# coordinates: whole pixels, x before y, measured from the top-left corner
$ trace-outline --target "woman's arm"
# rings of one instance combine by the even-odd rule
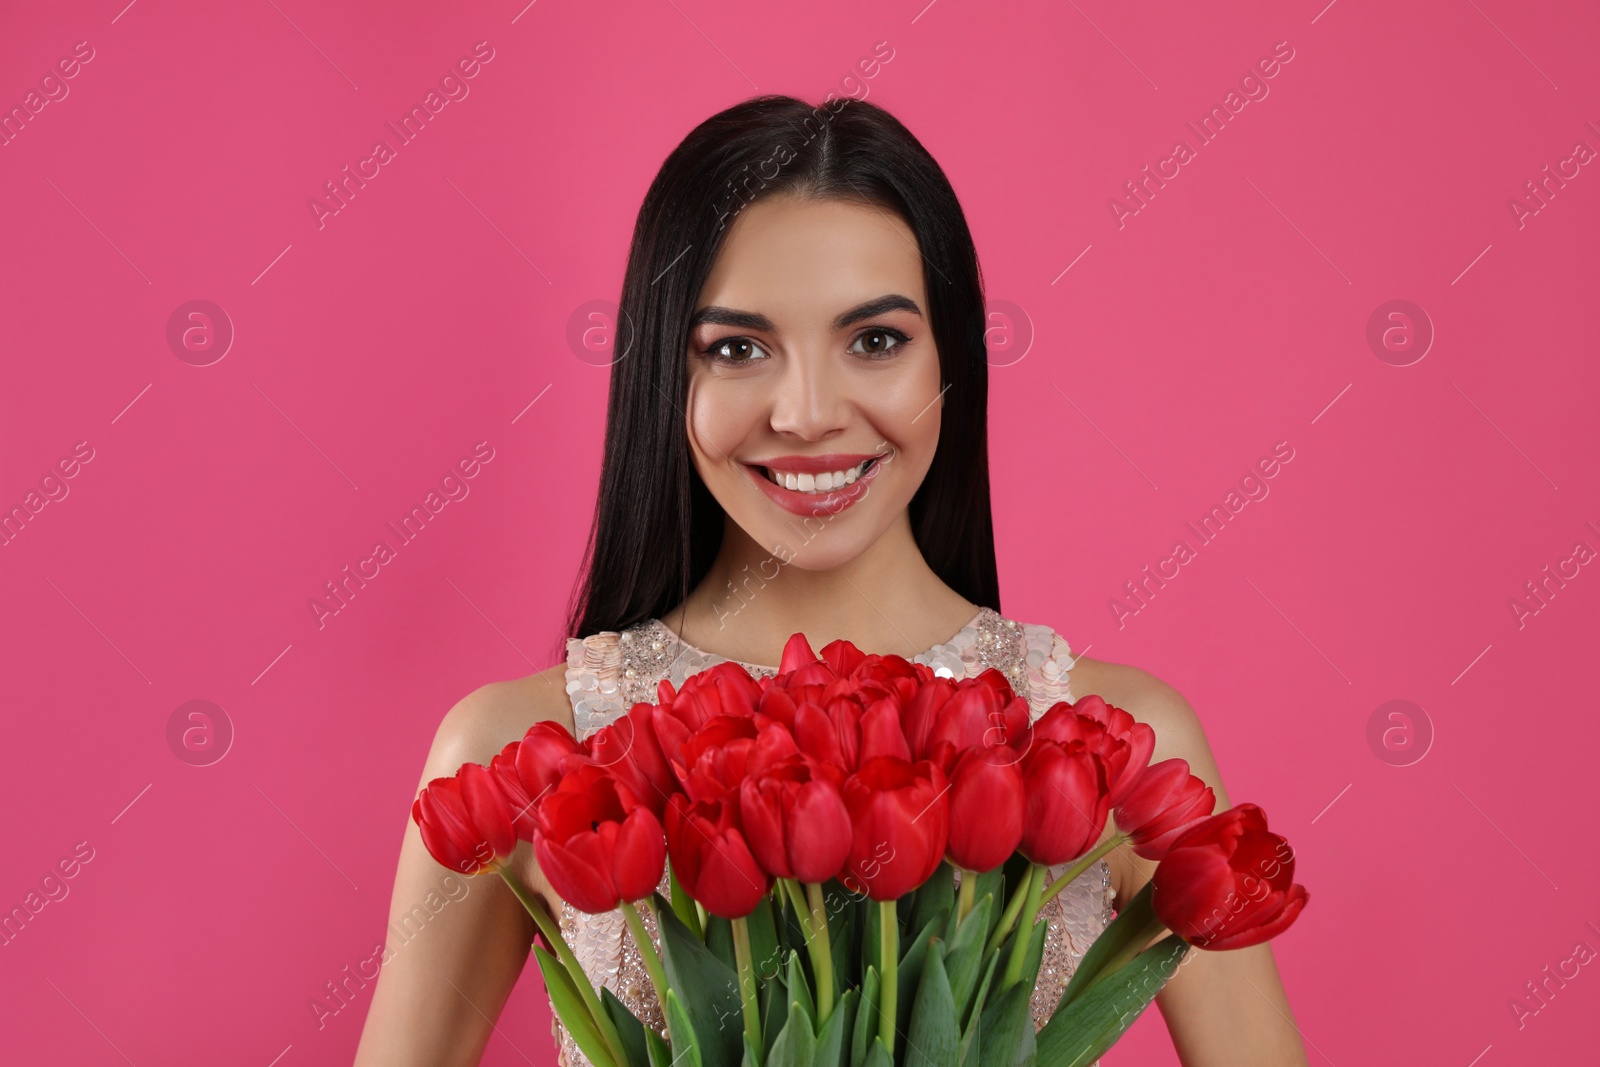
[[[356,1055],[355,1067],[476,1067],[495,1023],[524,966],[536,927],[502,878],[490,873],[467,877],[441,866],[427,853],[415,824],[407,816],[385,938],[388,947]],[[462,699],[443,719],[430,749],[418,789],[435,777],[452,775],[465,762],[487,763],[506,743],[521,737],[532,723],[546,718],[565,721],[564,667],[557,667],[526,680],[489,684]],[[549,902],[554,898],[547,881],[538,873],[529,844],[519,841],[513,860],[526,883]]]
[[[1183,1067],[1304,1067],[1308,1060],[1268,942],[1243,949],[1224,951],[1190,950],[1176,973],[1155,997],[1166,1024]],[[1152,762],[1182,756],[1192,772],[1214,790],[1218,813],[1232,807],[1199,719],[1187,701],[1172,687],[1137,668],[1081,659],[1073,671],[1074,694],[1097,693],[1109,703],[1122,708],[1154,729],[1157,740]],[[1124,846],[1108,856],[1119,910],[1148,883],[1156,867]]]

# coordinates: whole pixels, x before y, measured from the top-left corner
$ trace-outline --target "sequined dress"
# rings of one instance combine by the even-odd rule
[[[666,678],[679,688],[687,677],[726,658],[690,646],[657,618],[623,629],[567,640],[566,688],[573,707],[576,736],[584,738],[623,715],[635,702],[655,702],[658,681]],[[970,678],[993,666],[1004,673],[1016,694],[1027,697],[1033,719],[1058,701],[1074,701],[1068,674],[1074,662],[1068,643],[1048,626],[1021,624],[985,607],[951,639],[911,658],[932,667],[939,676]],[[1040,919],[1050,925],[1031,1009],[1036,1029],[1044,1025],[1084,953],[1112,919],[1113,892],[1109,868],[1102,859],[1077,878],[1041,909]],[[665,1020],[637,949],[620,910],[590,915],[563,904],[559,920],[562,932],[595,986],[605,985],[646,1025],[665,1036]],[[593,1067],[551,1010],[560,1067]],[[641,909],[642,921],[653,942],[660,944],[650,911]],[[755,677],[775,674],[774,668],[741,663]],[[665,873],[659,888],[665,896],[669,887]],[[1052,878],[1064,871],[1066,864],[1051,869]]]

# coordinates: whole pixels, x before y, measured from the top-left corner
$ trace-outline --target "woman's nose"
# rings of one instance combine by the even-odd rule
[[[839,370],[827,356],[817,351],[803,351],[788,357],[783,373],[774,380],[775,393],[771,399],[771,426],[775,431],[796,436],[806,440],[820,440],[846,428],[851,408],[851,400]]]

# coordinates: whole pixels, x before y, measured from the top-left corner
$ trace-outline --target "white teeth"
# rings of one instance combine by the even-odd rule
[[[872,460],[868,460],[854,467],[839,471],[816,473],[796,473],[776,471],[770,468],[764,468],[767,477],[776,484],[792,491],[819,493],[840,489],[853,483],[861,477]]]

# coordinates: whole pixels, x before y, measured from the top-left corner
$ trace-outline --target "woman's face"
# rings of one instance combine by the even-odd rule
[[[835,567],[860,555],[902,516],[932,462],[939,435],[942,400],[939,357],[929,323],[921,255],[913,232],[898,216],[870,205],[775,195],[754,203],[738,215],[698,299],[689,337],[688,436],[698,474],[735,524],[776,559],[813,571]]]

